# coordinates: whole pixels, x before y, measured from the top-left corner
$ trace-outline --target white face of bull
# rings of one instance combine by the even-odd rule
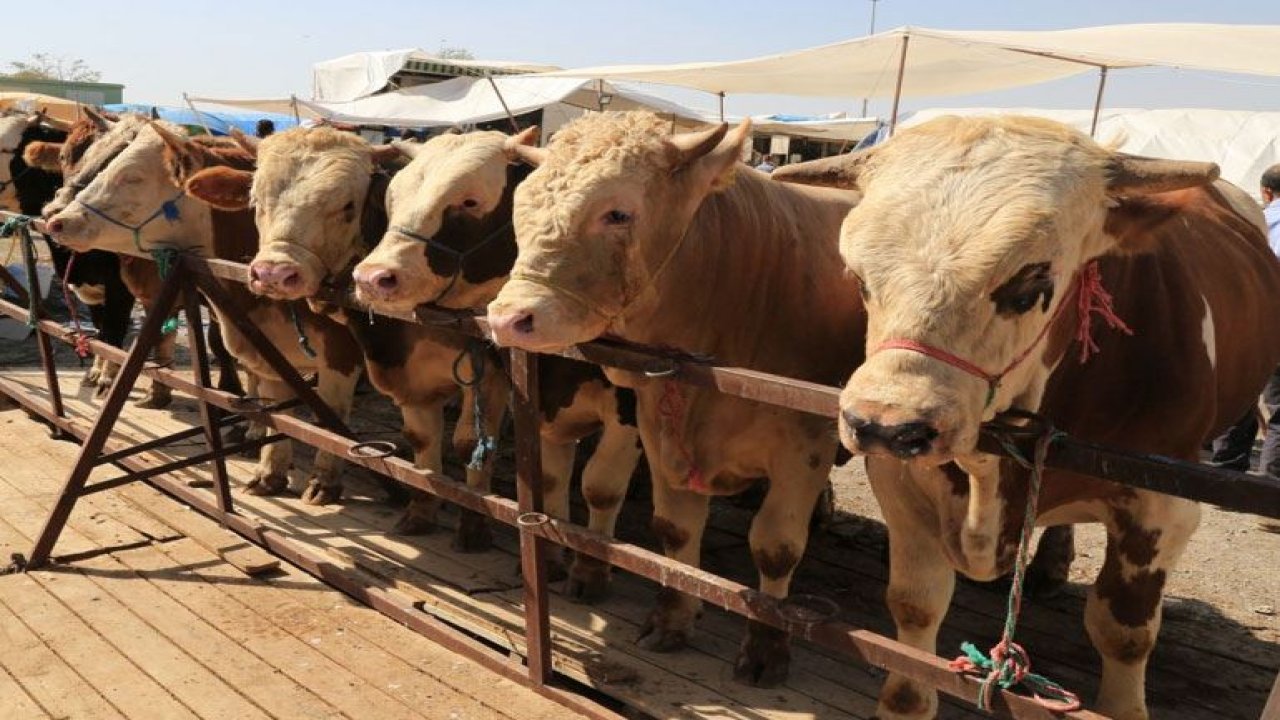
[[[536,351],[555,350],[594,339],[625,320],[620,316],[635,303],[647,299],[647,292],[672,255],[704,197],[730,179],[749,131],[749,123],[727,135],[724,125],[705,131],[673,136],[668,134],[669,123],[650,113],[593,113],[578,119],[558,132],[546,150],[531,160],[541,165],[516,189],[514,219],[519,254],[509,280],[487,310],[493,335],[496,342]]]
[[[17,212],[18,208],[16,192],[12,186],[13,174],[11,166],[16,156],[16,152],[26,131],[34,123],[39,121],[39,115],[9,115],[0,117],[0,209]]]
[[[860,188],[865,196],[842,225],[841,251],[850,269],[862,279],[868,313],[867,360],[854,374],[841,395],[841,436],[851,450],[937,464],[974,453],[980,423],[1011,407],[1036,410],[1055,358],[1046,356],[1045,336],[1062,302],[1075,302],[1077,274],[1089,259],[1123,247],[1105,231],[1109,211],[1118,196],[1167,190],[1212,182],[1218,169],[1210,164],[1144,160],[1112,153],[1064,125],[1027,118],[947,118],[902,132],[886,144],[862,154],[807,163],[778,171],[775,179]],[[977,373],[1000,377],[995,385]]]
[[[493,278],[494,288],[464,287],[466,253],[486,248],[467,246],[440,236],[447,220],[478,228],[497,210],[502,201],[508,180],[508,167],[516,158],[514,145],[530,145],[536,140],[536,127],[512,137],[493,131],[435,136],[422,145],[407,143],[398,146],[413,160],[390,181],[387,199],[388,229],[377,246],[354,270],[358,299],[376,310],[407,311],[422,303],[436,302],[452,307],[466,307],[489,300],[506,275]],[[474,235],[477,242],[491,242],[505,227],[500,227]]]
[[[73,198],[47,220],[46,228],[57,242],[75,251],[98,249],[143,256],[147,250],[157,245],[206,251],[209,238],[196,230],[207,226],[208,210],[203,204],[186,197],[166,158],[167,136],[178,142],[185,142],[185,133],[178,126],[160,123],[153,125],[146,118],[131,116],[123,119],[88,149],[75,176],[67,180],[64,187],[76,190]]]
[[[315,295],[326,278],[337,277],[361,251],[360,222],[374,167],[371,146],[358,136],[327,127],[308,129],[299,128],[269,136],[258,145],[257,167],[252,178],[252,199],[260,240],[259,250],[250,265],[250,288],[254,292],[278,299],[298,299]]]

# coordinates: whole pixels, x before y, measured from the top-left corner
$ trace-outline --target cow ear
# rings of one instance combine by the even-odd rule
[[[373,163],[377,166],[385,167],[397,164],[400,160],[406,156],[402,149],[394,143],[372,146],[371,151],[371,156]]]
[[[95,110],[90,106],[85,105],[80,107],[85,115],[93,124],[98,131],[102,133],[109,131],[116,121],[109,116]]]
[[[869,149],[854,153],[788,165],[775,169],[770,177],[774,180],[789,183],[848,189],[858,189],[858,176],[869,158],[872,151]]]
[[[1207,185],[1218,179],[1220,172],[1218,165],[1210,162],[1182,161],[1143,157],[1121,153],[1114,153],[1106,169],[1108,194],[1113,196],[1136,195],[1145,195]]]
[[[421,149],[423,144],[419,142],[402,140],[391,140],[390,146],[394,147],[402,155],[411,159],[416,158]]]
[[[61,167],[59,157],[63,147],[63,143],[56,143],[40,141],[32,141],[24,148],[23,159],[28,166],[52,173],[61,173]]]
[[[233,126],[230,129],[230,136],[237,145],[246,152],[256,157],[260,141],[260,139],[247,134]]]
[[[701,186],[714,190],[724,187],[730,182],[742,156],[743,147],[751,138],[751,120],[745,120],[730,132],[724,123],[709,130],[672,136],[668,141],[675,154],[671,172],[685,172]]]
[[[245,209],[249,206],[253,173],[222,166],[215,166],[195,172],[185,183],[185,189],[188,194],[218,209],[232,211]]]
[[[535,125],[505,139],[503,145],[503,149],[510,162],[516,163],[523,161],[537,167],[545,158],[545,150],[538,147],[540,128]],[[535,156],[535,161],[526,160],[526,155]]]

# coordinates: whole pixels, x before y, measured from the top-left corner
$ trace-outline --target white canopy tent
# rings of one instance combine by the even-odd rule
[[[641,81],[689,87],[723,96],[728,93],[755,93],[842,97],[892,97],[894,101],[890,124],[896,125],[900,97],[970,94],[1038,83],[1095,70],[1100,72],[1097,105],[1101,102],[1107,69],[1156,66],[1280,76],[1280,61],[1272,50],[1280,45],[1280,25],[1162,24],[1136,24],[1049,31],[948,31],[907,26],[870,36],[802,50],[738,61],[673,64],[587,67],[545,74],[551,76]]]
[[[312,69],[313,100],[329,102],[347,102],[380,93],[396,73],[412,63],[434,66],[446,67],[453,72],[470,70],[476,77],[488,74],[499,76],[517,73],[529,73],[559,70],[558,66],[520,62],[442,59],[418,49],[402,49],[390,51],[355,53],[315,64]]]
[[[1257,197],[1260,177],[1269,166],[1280,162],[1280,112],[1267,112],[1202,109],[1107,109],[1100,114],[1096,134],[1100,141],[1118,143],[1118,149],[1134,154],[1174,159],[1211,161],[1220,165],[1223,178]],[[1016,108],[962,108],[958,109],[932,109],[916,112],[902,122],[902,127],[909,127],[943,115],[982,115],[1015,114],[1045,117],[1088,131],[1094,114],[1089,110],[1059,110]]]

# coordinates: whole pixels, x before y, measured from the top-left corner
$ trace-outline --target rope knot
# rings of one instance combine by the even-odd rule
[[[1076,339],[1081,346],[1079,362],[1083,364],[1100,349],[1092,336],[1092,316],[1096,313],[1105,321],[1110,328],[1128,335],[1133,335],[1132,329],[1119,317],[1114,308],[1114,298],[1103,285],[1097,260],[1085,265],[1081,272],[1077,297],[1077,303],[1079,318]]]
[[[663,392],[659,399],[658,409],[678,452],[687,465],[686,479],[689,490],[701,493],[708,492],[709,486],[703,472],[697,463],[692,450],[685,441],[683,426],[686,412],[685,399],[680,385],[671,379],[664,383]]]

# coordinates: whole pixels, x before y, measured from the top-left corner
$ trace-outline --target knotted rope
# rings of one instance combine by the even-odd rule
[[[317,357],[316,351],[312,348],[297,310],[297,301],[288,304],[289,312],[291,320],[297,334],[297,338],[299,346],[304,354],[309,358],[313,359]]]
[[[1021,611],[1026,570],[1029,560],[1031,539],[1046,458],[1051,444],[1065,435],[1046,422],[1036,441],[1033,459],[1028,461],[1004,432],[993,433],[1013,459],[1030,473],[1023,525],[1020,535],[1013,576],[1007,602],[1005,623],[1000,641],[985,656],[972,642],[961,643],[962,655],[949,662],[953,672],[982,674],[976,706],[981,710],[990,710],[997,690],[1007,690],[1020,686],[1025,687],[1037,703],[1049,710],[1057,712],[1068,712],[1080,709],[1081,703],[1077,696],[1049,678],[1031,672],[1030,656],[1025,649],[1014,641],[1017,622]],[[1039,419],[1029,413],[1014,411],[1011,415]]]
[[[88,335],[83,332],[80,322],[77,308],[78,303],[70,291],[68,285],[74,264],[79,254],[73,251],[70,255],[61,282],[64,301],[68,309],[74,330],[75,337],[74,352],[82,360],[88,357],[91,353]]]
[[[472,393],[474,430],[476,437],[476,443],[466,468],[477,471],[483,470],[486,460],[496,449],[496,438],[486,433],[482,383],[485,373],[487,361],[486,354],[486,343],[477,339],[472,339],[454,361],[452,368],[454,382],[461,387],[470,389]],[[463,378],[460,371],[463,361],[469,359],[471,376],[470,381]]]

